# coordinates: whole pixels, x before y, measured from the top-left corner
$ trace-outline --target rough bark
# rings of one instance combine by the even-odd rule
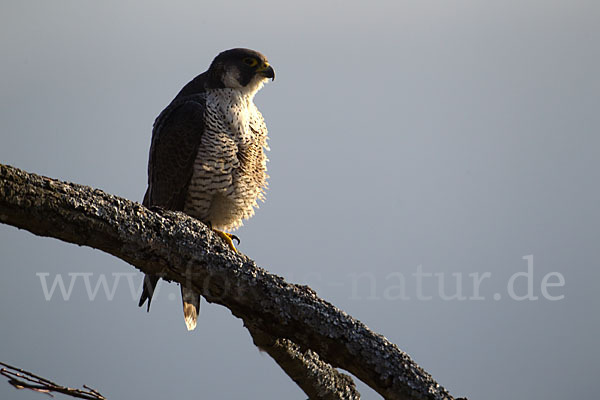
[[[351,377],[340,372],[319,358],[318,354],[309,349],[304,351],[296,344],[287,339],[277,338],[250,325],[246,326],[253,338],[254,343],[261,349],[269,354],[280,366],[304,391],[312,399],[334,400],[338,399],[359,400],[360,396]]]
[[[223,305],[244,321],[257,345],[265,349],[311,398],[354,398],[358,395],[349,377],[333,369],[341,368],[353,374],[387,399],[454,399],[450,394],[394,344],[370,330],[363,324],[319,297],[310,287],[291,284],[259,267],[245,255],[232,252],[207,226],[185,214],[160,210],[152,211],[139,204],[89,187],[43,177],[0,164],[0,222],[25,229],[37,235],[57,238],[67,242],[84,245],[107,252],[129,263],[146,273],[160,274],[166,280],[181,282],[193,287],[209,301]]]

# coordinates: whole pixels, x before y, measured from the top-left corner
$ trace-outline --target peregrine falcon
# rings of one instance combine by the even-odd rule
[[[213,60],[207,71],[199,75],[187,84],[157,118],[154,124],[148,166],[148,187],[142,203],[148,207],[156,207],[183,212],[209,225],[235,250],[232,240],[237,238],[223,230],[233,230],[242,225],[242,221],[253,216],[258,199],[264,200],[264,193],[267,186],[266,162],[267,130],[264,120],[253,101],[255,95],[269,79],[274,80],[276,74],[263,54],[249,49],[237,48],[222,52]],[[189,331],[195,328],[200,305],[200,295],[192,290],[181,285],[185,322]],[[158,281],[159,276],[145,275],[143,289],[139,304],[140,308],[148,299],[148,312],[154,290]]]

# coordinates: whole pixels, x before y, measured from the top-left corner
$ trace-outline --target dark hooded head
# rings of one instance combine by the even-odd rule
[[[236,48],[221,52],[212,62],[208,71],[208,88],[228,88],[245,89],[250,92],[254,92],[258,90],[266,80],[270,79],[274,80],[275,74],[273,69],[268,62],[265,56],[258,52],[253,50],[242,48]]]

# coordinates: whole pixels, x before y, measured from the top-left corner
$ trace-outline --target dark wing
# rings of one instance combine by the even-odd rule
[[[182,211],[184,207],[189,184],[193,171],[193,166],[204,130],[204,121],[205,99],[204,95],[194,95],[173,101],[159,116],[155,121],[149,158],[148,175],[148,186],[143,203],[146,207],[157,206],[171,210]],[[155,275],[145,275],[143,290],[139,303],[140,308],[148,299],[148,312],[150,307],[151,300],[159,277]],[[199,310],[199,294],[198,298],[196,310]]]
[[[155,122],[154,126],[148,166],[148,188],[142,204],[149,206],[158,206],[166,209],[181,211],[184,207],[189,184],[193,174],[193,166],[204,130],[205,97],[201,95],[195,95],[175,100],[161,113]]]

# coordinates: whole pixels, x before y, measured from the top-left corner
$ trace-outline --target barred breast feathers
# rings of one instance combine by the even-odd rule
[[[253,216],[259,200],[264,201],[268,178],[266,171],[267,129],[262,115],[253,103],[254,93],[237,89],[209,89],[206,94],[205,130],[194,166],[194,173],[190,184],[186,208],[191,214],[202,220],[211,222],[215,228],[230,230],[235,229],[242,225],[242,221]]]

